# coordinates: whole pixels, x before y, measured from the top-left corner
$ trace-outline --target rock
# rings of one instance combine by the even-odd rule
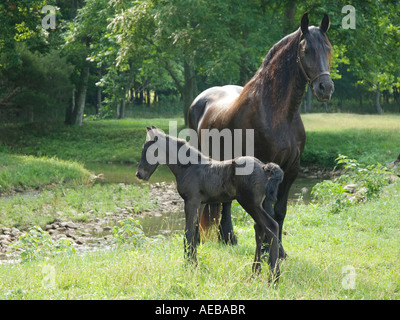
[[[93,232],[98,233],[100,233],[104,231],[103,228],[100,227],[100,226],[96,226],[93,228]]]
[[[356,191],[357,185],[358,184],[351,184],[347,185],[343,188],[350,193],[354,193]]]
[[[90,237],[91,235],[91,234],[86,232],[82,232],[81,235],[83,237]]]
[[[103,229],[104,231],[109,232],[112,230],[112,227],[109,226],[105,226]]]
[[[78,225],[70,221],[71,222],[67,222],[65,226],[70,229],[78,229]]]
[[[59,234],[59,231],[56,229],[52,229],[48,230],[48,232],[49,234],[54,236],[55,235]]]
[[[7,227],[3,227],[2,229],[2,233],[7,235],[10,234],[11,234],[11,228]]]

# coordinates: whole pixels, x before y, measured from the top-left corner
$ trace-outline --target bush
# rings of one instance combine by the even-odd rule
[[[112,231],[112,234],[118,245],[122,245],[126,244],[130,245],[139,246],[144,243],[147,239],[144,234],[142,227],[139,221],[132,218],[127,219],[120,222],[120,226],[115,226]]]
[[[389,184],[390,178],[390,170],[378,163],[373,165],[362,165],[354,159],[350,159],[346,156],[340,154],[336,160],[337,165],[343,165],[344,171],[342,175],[332,181],[328,180],[319,183],[312,188],[312,193],[315,199],[321,202],[328,203],[331,207],[331,212],[337,213],[353,204],[367,201],[379,196],[385,186]]]
[[[66,252],[73,255],[76,251],[72,244],[72,240],[64,238],[54,241],[47,232],[43,231],[39,226],[34,226],[29,232],[25,233],[19,237],[19,241],[15,244],[13,246],[14,249],[20,251],[22,262],[26,262],[40,259],[51,256],[61,252]]]

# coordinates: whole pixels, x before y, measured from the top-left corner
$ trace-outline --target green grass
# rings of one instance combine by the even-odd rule
[[[29,227],[36,225],[42,227],[58,219],[66,221],[86,221],[90,218],[99,217],[103,217],[108,213],[113,213],[117,212],[119,208],[134,207],[138,210],[150,209],[154,205],[149,196],[149,190],[147,186],[108,184],[96,184],[94,185],[61,186],[40,192],[34,192],[0,199],[0,226],[15,227],[25,230]]]
[[[400,182],[387,187],[381,197],[367,203],[351,207],[344,213],[331,215],[322,205],[297,205],[289,207],[285,228],[284,244],[289,256],[282,264],[282,277],[277,287],[268,286],[268,271],[265,265],[262,274],[256,278],[251,275],[251,265],[255,248],[253,227],[249,223],[236,226],[239,242],[238,246],[224,246],[212,241],[207,242],[198,248],[198,268],[186,266],[183,257],[183,235],[179,234],[173,237],[152,242],[140,247],[123,248],[71,256],[63,255],[44,261],[34,261],[22,264],[0,266],[0,299],[400,299],[400,275],[398,271],[400,251],[400,217],[397,209],[400,205]],[[348,265],[355,269],[355,290],[343,287],[342,282],[346,274],[342,272]],[[43,286],[44,265],[54,266],[54,287],[48,288]]]
[[[148,119],[143,118],[141,119],[86,121],[82,127],[70,127],[58,123],[45,125],[39,124],[13,125],[13,126],[0,127],[0,150],[6,150],[11,153],[26,154],[37,156],[56,156],[60,159],[71,160],[85,163],[90,162],[107,162],[136,163],[140,161],[141,153],[141,149],[146,137],[146,126],[155,125],[168,133],[169,127],[169,120],[177,121],[179,129],[183,127],[184,123],[183,119],[176,118],[170,118],[164,119],[160,118]]]
[[[301,159],[303,166],[314,164],[327,168],[333,168],[335,159],[339,153],[346,155],[350,158],[355,159],[362,163],[369,164],[378,162],[385,164],[396,159],[400,152],[400,115],[367,115],[345,114],[307,114],[302,116],[306,131],[307,136],[307,140],[304,152]]]
[[[178,130],[184,127],[184,122],[182,118],[130,118],[122,120],[85,121],[83,127],[69,127],[59,123],[49,124],[4,125],[0,127],[0,150],[6,150],[11,153],[26,154],[37,156],[56,156],[60,159],[77,161],[85,163],[92,162],[110,162],[137,163],[140,159],[142,146],[146,136],[145,127],[155,125],[168,132],[170,120],[178,122]],[[307,141],[304,153],[301,160],[303,166],[312,164],[328,168],[333,168],[335,159],[339,153],[344,154],[361,162],[366,163],[380,162],[384,164],[394,160],[400,152],[400,115],[367,115],[345,114],[306,114],[302,115],[307,135]]]
[[[89,182],[93,175],[80,164],[75,162],[60,160],[54,158],[26,156],[0,153],[0,194],[9,192],[15,188],[23,189],[38,188],[45,185],[54,184],[61,184],[66,182],[80,184]]]

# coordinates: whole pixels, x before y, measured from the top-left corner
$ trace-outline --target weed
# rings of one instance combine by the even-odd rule
[[[62,238],[56,241],[52,239],[48,233],[44,231],[39,227],[35,226],[29,231],[20,236],[18,242],[12,245],[14,249],[20,251],[22,262],[27,262],[29,261],[41,259],[46,257],[53,256],[58,253],[65,252],[69,254],[74,254],[76,251],[72,245],[72,241],[70,239]]]
[[[127,219],[120,222],[120,226],[114,226],[112,233],[113,236],[119,246],[127,244],[128,245],[139,246],[148,240],[147,239],[144,234],[142,227],[139,221],[132,218]]]

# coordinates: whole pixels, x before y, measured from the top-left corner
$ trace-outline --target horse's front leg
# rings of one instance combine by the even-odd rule
[[[233,231],[233,226],[231,216],[231,206],[232,202],[227,202],[223,204],[221,216],[221,220],[219,228],[219,239],[225,243],[228,244],[236,245],[237,243],[237,238]]]
[[[277,200],[272,209],[272,204],[265,200],[263,204],[264,210],[278,223],[279,229],[278,233],[279,245],[279,258],[282,259],[286,258],[287,255],[283,247],[282,242],[282,237],[283,223],[286,215],[287,209],[287,203],[288,199],[289,191],[297,175],[297,171],[294,175],[293,173],[290,175],[285,172],[285,176],[283,181],[279,186]],[[269,243],[265,242],[262,248],[262,254],[269,251]]]
[[[197,251],[197,245],[199,241],[200,237],[199,230],[199,225],[200,217],[201,213],[199,209],[203,209],[205,207],[201,205],[199,200],[192,199],[185,201],[185,216],[186,220],[185,233],[184,244],[185,258],[189,261],[197,265],[197,257],[196,259]]]

